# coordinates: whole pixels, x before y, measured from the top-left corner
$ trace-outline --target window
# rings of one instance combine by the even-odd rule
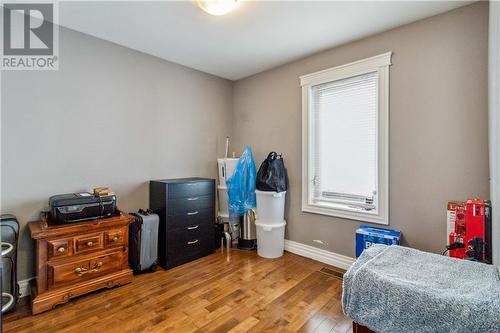
[[[392,52],[300,77],[301,78],[303,109],[303,173],[302,178],[303,190],[302,211],[383,224],[388,224],[388,124],[389,68]]]

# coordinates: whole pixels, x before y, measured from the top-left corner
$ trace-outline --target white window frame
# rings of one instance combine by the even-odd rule
[[[300,82],[302,89],[302,211],[306,212],[387,225],[389,224],[389,67],[391,63],[392,51],[376,56],[306,75],[300,76]],[[365,212],[326,206],[310,202],[313,180],[310,147],[313,141],[312,124],[311,91],[312,87],[324,83],[348,78],[373,72],[378,72],[378,175],[378,205],[376,213]]]

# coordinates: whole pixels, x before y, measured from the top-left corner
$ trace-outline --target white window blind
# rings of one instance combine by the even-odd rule
[[[378,117],[378,91],[379,73],[374,72],[311,86],[310,94],[311,104],[311,115],[312,143],[310,147],[312,185],[311,198],[313,202],[321,202],[347,206],[350,209],[357,209],[367,211],[377,211],[377,185]]]
[[[374,223],[389,224],[389,67],[391,63],[392,51],[301,76],[300,81],[302,90],[302,212],[319,214]]]

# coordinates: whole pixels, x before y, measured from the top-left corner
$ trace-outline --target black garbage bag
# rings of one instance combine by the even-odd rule
[[[266,159],[262,163],[259,169],[257,174],[256,185],[257,190],[265,191],[269,191],[282,192],[287,190],[287,178],[286,171],[283,160],[282,155],[279,155],[275,152],[270,152]]]

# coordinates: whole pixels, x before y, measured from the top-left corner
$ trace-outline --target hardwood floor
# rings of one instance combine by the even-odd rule
[[[28,306],[19,306],[15,312],[5,315],[3,326],[4,332],[86,332],[126,333],[139,332],[290,332],[325,332],[340,333],[351,332],[351,320],[342,314],[340,301],[343,281],[318,271],[326,265],[287,252],[282,258],[270,260],[258,257],[256,253],[232,249],[229,253],[219,251],[209,256],[167,271],[160,270],[135,276],[132,283],[121,287],[100,291],[78,298],[47,312],[32,317]]]

